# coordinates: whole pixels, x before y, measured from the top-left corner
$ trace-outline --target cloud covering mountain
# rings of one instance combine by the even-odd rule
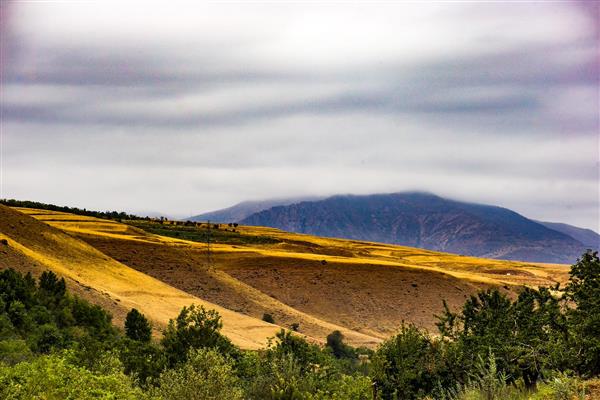
[[[246,199],[379,192],[416,189],[503,205],[537,219],[570,223],[598,230],[598,29],[596,9],[580,2],[460,3],[365,3],[247,4],[107,2],[2,2],[2,196],[99,209],[155,209],[170,214],[214,209]]]

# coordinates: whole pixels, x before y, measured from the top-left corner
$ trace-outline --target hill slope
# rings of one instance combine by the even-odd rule
[[[489,258],[542,262],[571,263],[585,250],[585,245],[567,235],[548,228],[505,208],[454,201],[425,193],[397,193],[360,196],[345,195],[332,197],[322,200],[275,207],[254,214],[242,220],[242,224],[273,227],[289,231],[315,235],[381,242]]]
[[[288,327],[293,321],[302,324],[302,332],[315,341],[321,341],[334,330],[339,330],[353,343],[363,346],[373,346],[379,342],[379,338],[359,333],[330,322],[324,321],[295,309],[216,269],[206,267],[206,256],[196,243],[151,234],[137,228],[114,221],[53,211],[30,209],[19,209],[24,213],[34,217],[37,221],[13,211],[15,215],[35,222],[39,231],[50,229],[88,249],[99,254],[111,264],[118,264],[120,274],[130,287],[128,294],[135,294],[141,290],[148,295],[143,306],[135,306],[164,326],[167,320],[176,316],[183,305],[194,303],[215,309],[222,315],[224,323],[223,332],[242,347],[251,348],[264,347],[268,341],[280,328],[276,325],[265,323],[260,319],[265,312],[276,314],[282,327]],[[109,274],[105,263],[88,253],[84,259],[72,255],[72,244],[68,247],[52,247],[54,252],[61,256],[61,266],[50,265],[51,269],[63,276],[69,277],[72,270],[94,274],[85,282],[85,286],[102,289],[108,283],[114,283],[115,278]],[[168,297],[185,294],[188,301],[180,306],[178,302],[163,313],[160,308],[165,296],[151,285],[158,282],[173,291]],[[33,236],[19,229],[13,237],[22,239]],[[33,247],[32,243],[27,242],[27,247]],[[0,223],[0,233],[4,224]]]
[[[291,233],[264,227],[239,226],[234,233],[231,228],[212,229],[211,264],[207,265],[206,245],[203,239],[206,227],[165,224],[149,221],[129,221],[125,224],[113,221],[39,210],[21,209],[42,221],[60,229],[92,246],[121,263],[197,297],[235,312],[258,318],[270,312],[278,325],[288,327],[293,323],[299,323],[301,333],[322,341],[333,330],[340,329],[351,344],[372,347],[384,338],[396,332],[402,321],[409,321],[435,332],[435,314],[442,312],[442,301],[446,300],[452,309],[460,307],[468,296],[481,289],[492,287],[514,294],[524,285],[552,285],[566,280],[569,267],[557,265],[540,265],[466,257],[400,246],[325,238]],[[149,234],[147,230],[167,233],[170,237]],[[198,242],[179,238],[196,238]]]
[[[176,317],[182,307],[193,303],[217,310],[223,318],[224,327],[223,331],[234,343],[246,348],[257,348],[264,347],[268,337],[272,337],[278,330],[275,326],[245,315],[234,312],[191,295],[144,274],[116,261],[89,245],[61,231],[35,219],[0,204],[0,239],[6,239],[8,244],[2,244],[3,248],[0,254],[0,267],[28,268],[42,270],[48,269],[68,279],[69,287],[75,286],[78,293],[93,293],[88,299],[96,303],[103,296],[110,305],[109,309],[121,316],[131,308],[137,308],[148,316],[159,327],[164,327],[170,318]]]

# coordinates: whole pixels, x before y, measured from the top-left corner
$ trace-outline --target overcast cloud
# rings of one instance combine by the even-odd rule
[[[533,218],[599,229],[599,103],[598,2],[573,2],[288,3],[82,2],[2,2],[2,197],[25,199],[103,210],[157,211],[180,217],[225,207],[244,200],[294,196],[425,190],[454,198],[505,206]]]

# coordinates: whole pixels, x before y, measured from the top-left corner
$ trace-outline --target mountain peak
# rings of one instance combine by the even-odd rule
[[[241,220],[241,224],[267,226],[294,232],[323,236],[390,243],[467,255],[513,260],[562,263],[573,263],[587,246],[568,234],[531,220],[511,210],[502,207],[449,200],[428,192],[412,191],[369,195],[337,195],[318,200],[281,204],[255,212]]]

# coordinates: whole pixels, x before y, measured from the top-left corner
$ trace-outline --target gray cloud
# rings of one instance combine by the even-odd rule
[[[4,195],[101,209],[156,210],[182,215],[225,206],[246,199],[296,195],[424,189],[461,198],[505,205],[536,218],[569,222],[598,229],[598,50],[595,21],[569,3],[384,5],[374,8],[365,3],[342,5],[246,5],[238,12],[229,6],[180,4],[172,8],[142,11],[127,5],[120,15],[97,4],[11,3],[9,33],[3,32],[3,47],[12,49],[2,65],[2,106]]]

